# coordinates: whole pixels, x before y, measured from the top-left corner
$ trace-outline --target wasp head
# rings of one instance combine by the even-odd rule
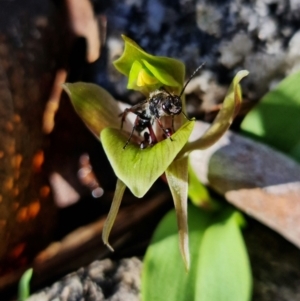
[[[168,95],[162,102],[162,109],[166,115],[177,115],[181,113],[182,109],[182,103],[180,97],[175,95]]]

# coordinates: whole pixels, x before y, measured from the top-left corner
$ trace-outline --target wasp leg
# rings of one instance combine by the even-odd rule
[[[121,130],[123,127],[123,125],[125,121],[126,117],[129,112],[132,112],[130,108],[125,109],[120,115],[119,113],[119,117],[121,117]]]
[[[125,121],[127,114],[131,112],[132,113],[139,116],[140,110],[141,110],[145,107],[144,106],[148,104],[148,99],[147,99],[142,102],[135,105],[129,108],[126,108],[120,115],[119,113],[119,117],[122,117],[121,122],[121,129],[123,128],[123,124]]]
[[[140,144],[140,148],[143,149],[144,149],[151,144],[152,144],[151,141],[150,134],[147,132],[145,132],[144,135],[144,139]]]
[[[156,118],[157,121],[160,127],[164,133],[166,137],[166,138],[170,138],[171,142],[172,141],[174,140],[171,138],[172,133],[173,133],[171,129],[169,128],[164,128],[160,120],[161,119]]]
[[[183,111],[181,112],[188,121],[192,121],[192,119],[188,118],[188,117]]]
[[[147,146],[156,144],[158,142],[155,134],[152,127],[150,121],[147,127],[149,131],[149,134],[148,132],[144,132],[144,140],[141,142],[140,147],[141,149],[145,149]]]
[[[164,133],[166,137],[167,138],[169,138],[172,142],[173,140],[171,136],[173,133],[171,129],[170,128],[166,128],[164,129]]]
[[[174,115],[172,115],[172,128],[173,134],[175,132],[174,125]]]
[[[129,112],[136,114],[137,116],[136,109],[137,106],[134,106],[130,108],[126,108],[120,115],[119,113],[119,117],[121,117],[121,130],[123,127],[123,125],[126,119],[128,113],[131,113]]]
[[[133,126],[132,130],[128,139],[123,147],[124,151],[125,149],[129,143],[133,135],[135,128],[135,126]]]
[[[150,120],[141,118],[142,117],[137,116],[134,123],[132,130],[128,139],[126,143],[123,148],[124,150],[129,143],[133,135],[134,131],[140,133],[147,128],[149,128],[150,135],[151,136],[151,140],[153,140],[153,137],[151,133],[152,130],[154,136],[156,141],[156,138],[153,131],[150,123]],[[152,129],[150,130],[150,127]]]
[[[148,126],[147,126],[148,128],[151,140],[151,143],[152,145],[157,143],[157,139],[155,134],[153,130],[153,128],[150,122]]]

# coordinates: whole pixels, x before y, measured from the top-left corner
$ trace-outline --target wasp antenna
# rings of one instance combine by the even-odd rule
[[[191,80],[199,70],[203,67],[205,63],[202,63],[201,65],[196,68],[196,69],[189,78],[185,84],[179,96],[180,97],[181,97],[185,89]]]
[[[192,120],[188,118],[186,114],[182,111],[181,113],[182,113],[187,120],[191,121]]]

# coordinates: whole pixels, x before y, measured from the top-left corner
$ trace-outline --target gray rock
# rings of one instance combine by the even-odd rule
[[[138,301],[140,292],[141,283],[140,276],[142,264],[138,258],[133,257],[129,259],[124,259],[117,263],[107,259],[100,261],[95,261],[88,266],[66,276],[51,286],[38,293],[32,295],[27,301],[77,301],[81,300],[90,301]]]

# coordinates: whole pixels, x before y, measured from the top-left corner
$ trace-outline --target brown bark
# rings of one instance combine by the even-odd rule
[[[45,104],[50,92],[54,74],[57,67],[56,52],[56,38],[53,18],[49,16],[53,12],[53,8],[46,0],[38,7],[29,2],[23,5],[17,5],[3,17],[0,26],[1,31],[0,42],[0,132],[1,136],[0,143],[0,239],[0,275],[10,273],[27,265],[38,251],[44,247],[51,238],[55,223],[53,222],[57,210],[52,201],[50,187],[43,166],[45,158],[44,150],[48,139],[42,134],[42,118]]]

